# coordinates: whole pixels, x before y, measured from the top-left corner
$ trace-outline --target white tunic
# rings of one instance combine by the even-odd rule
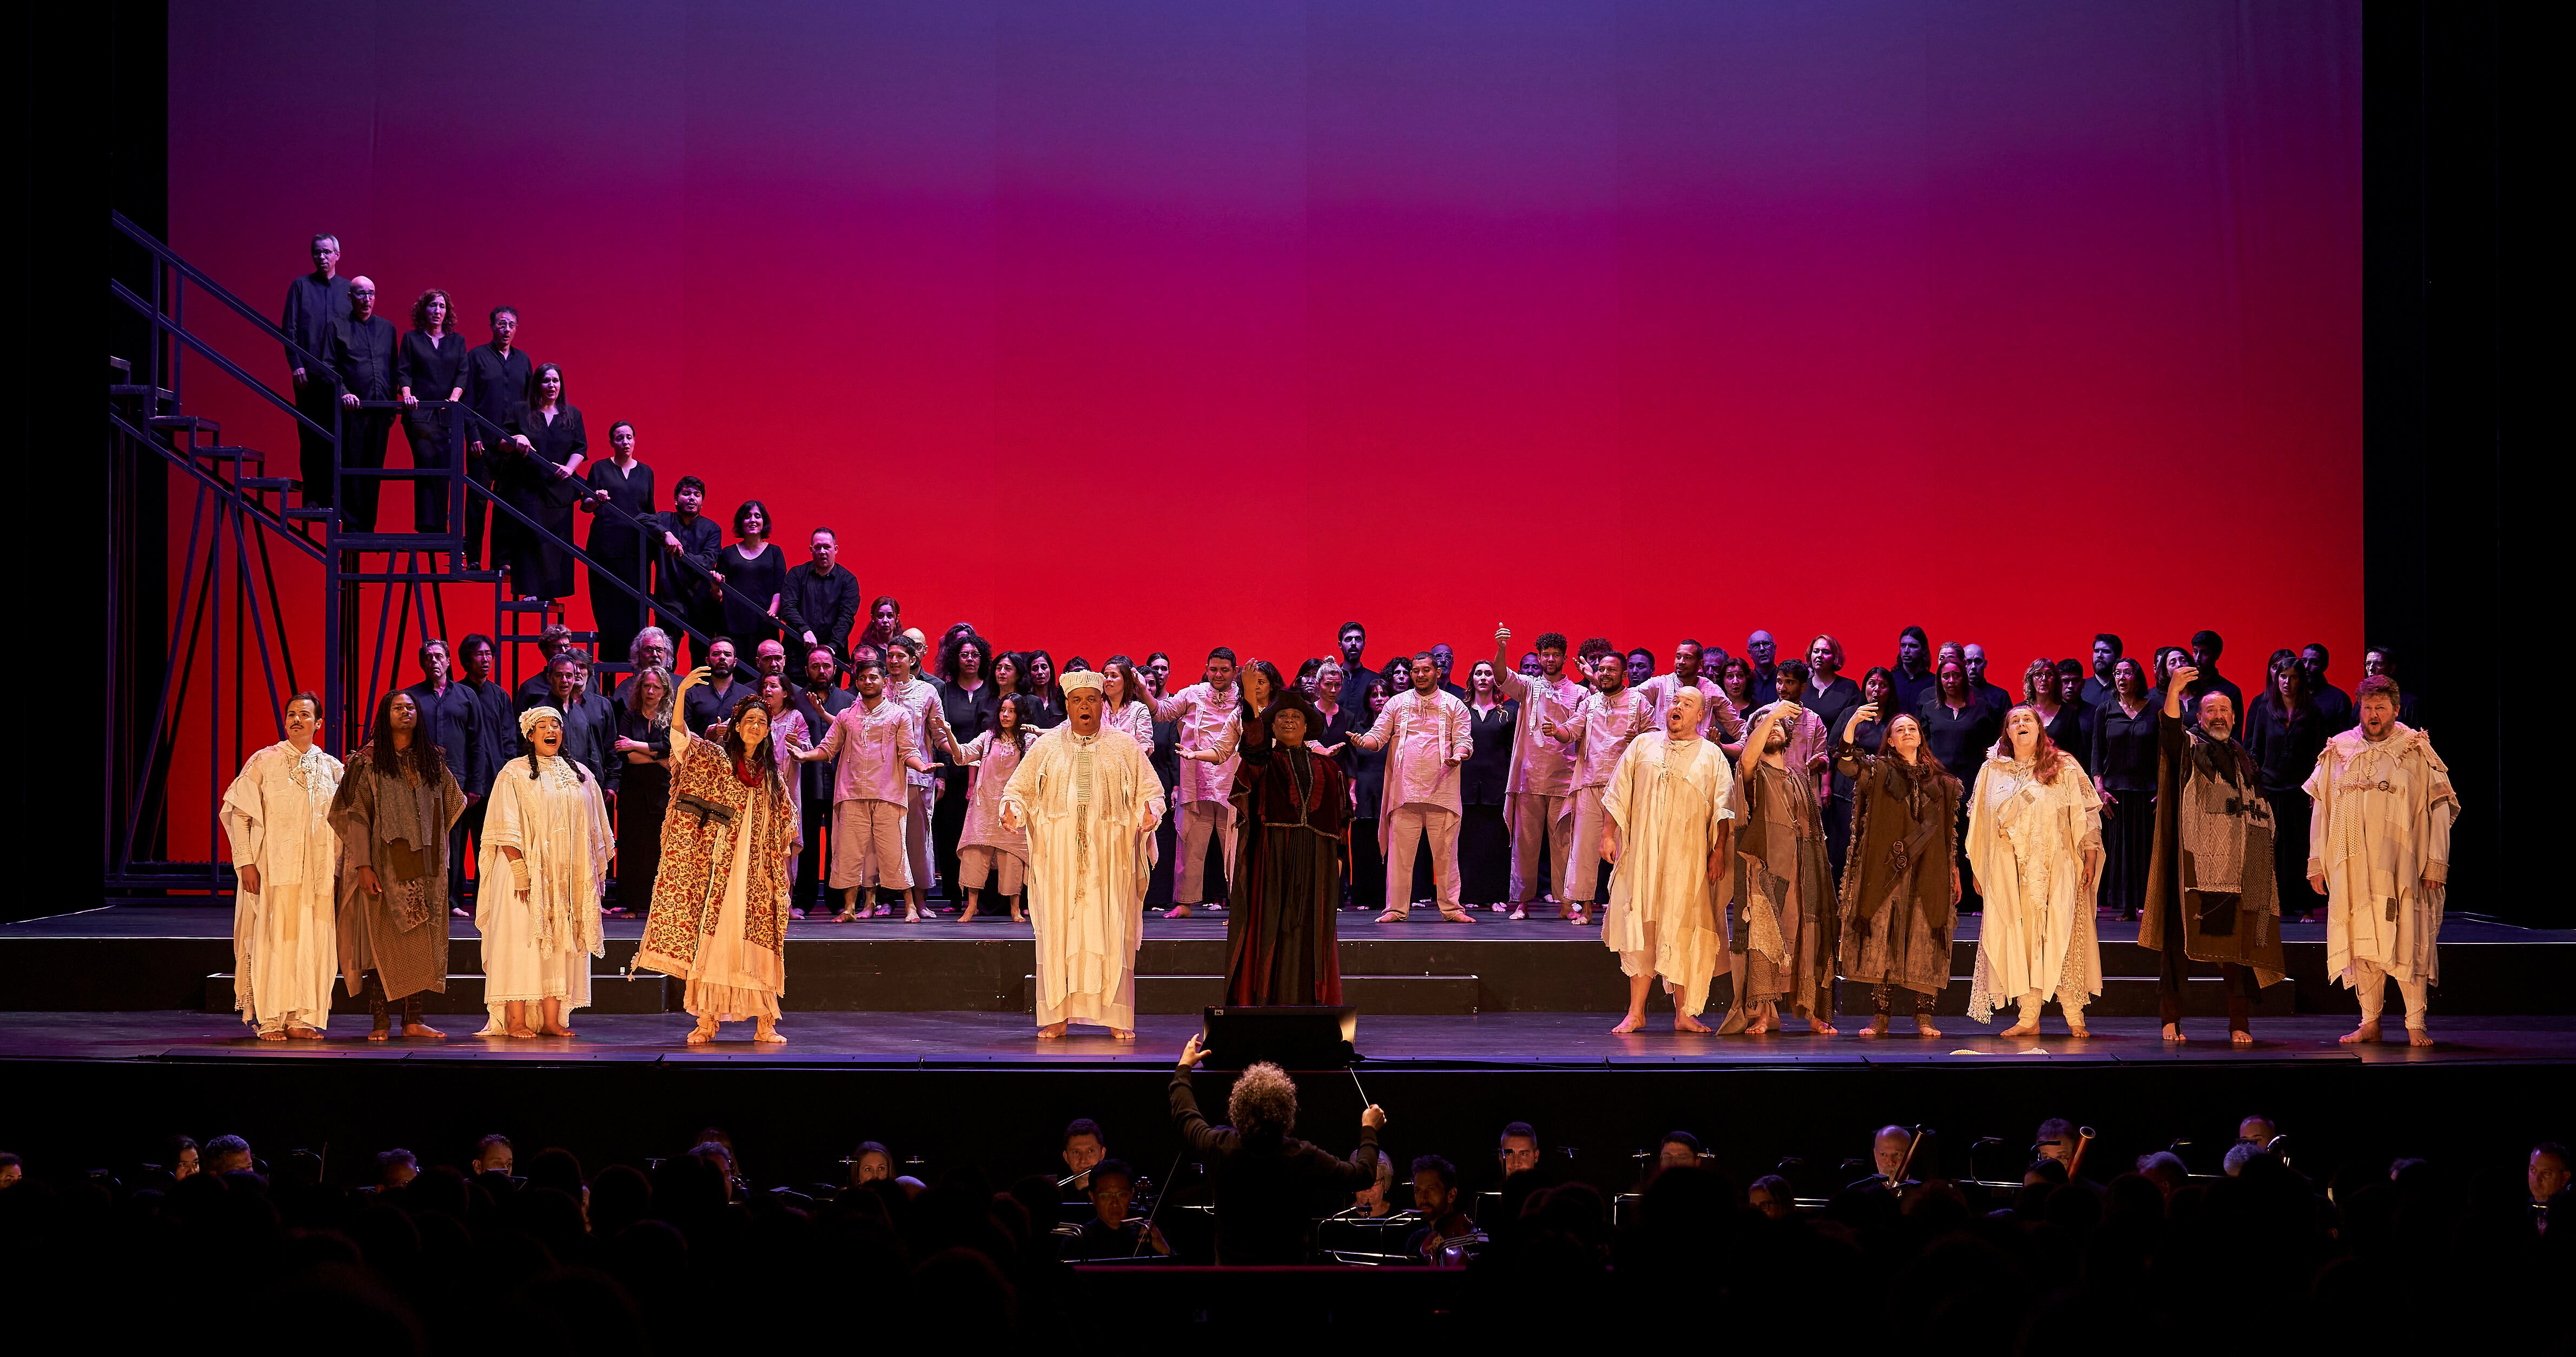
[[[299,754],[291,743],[282,742],[255,752],[223,796],[219,815],[236,866],[254,866],[260,878],[260,890],[237,892],[234,944],[236,1005],[247,1022],[267,1032],[292,1024],[324,1029],[338,962],[335,922],[337,839],[326,818],[344,769],[340,761],[315,747]]]
[[[542,759],[540,777],[529,778],[529,755],[504,762],[489,793],[479,862],[476,925],[480,932],[486,1003],[498,1027],[504,1002],[561,999],[566,1012],[590,1003],[590,958],[605,955],[598,910],[603,879],[613,844],[598,782],[565,757]],[[527,860],[532,884],[526,897],[519,896],[502,848],[515,846]]]
[[[1659,975],[1682,1013],[1697,1014],[1705,1009],[1713,976],[1728,946],[1725,915],[1716,906],[1707,870],[1713,842],[1733,812],[1727,805],[1735,774],[1722,750],[1708,739],[1673,740],[1660,730],[1640,735],[1625,748],[1603,792],[1603,810],[1619,826],[1620,848],[1603,923],[1605,945],[1619,953],[1624,975]]]
[[[1997,1003],[2011,1003],[2028,994],[2055,994],[2063,1005],[2071,995],[2077,1006],[2102,989],[2092,898],[2081,889],[2085,859],[2101,845],[2099,795],[2080,766],[2061,750],[2061,766],[2053,782],[2041,783],[2028,761],[1989,758],[1977,774],[1966,850],[1985,901],[1968,1013],[1975,1022],[1990,1022]]]
[[[1068,1021],[1125,1029],[1134,1027],[1133,958],[1141,933],[1141,907],[1152,862],[1152,833],[1165,811],[1162,789],[1142,746],[1127,734],[1107,729],[1086,740],[1068,723],[1049,730],[1033,742],[1003,791],[1003,801],[1026,827],[1029,842],[1028,905],[1036,937],[1037,1021],[1042,1027]]]
[[[2329,740],[2304,788],[2312,798],[2309,872],[2325,876],[2329,900],[2328,972],[2347,986],[2359,983],[2355,963],[2368,962],[2405,984],[2438,982],[2438,938],[2443,913],[2451,830],[2460,808],[2446,769],[2424,734],[2400,723],[2382,741],[2372,742],[2356,727]]]

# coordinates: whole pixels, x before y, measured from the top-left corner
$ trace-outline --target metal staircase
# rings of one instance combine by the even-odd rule
[[[468,437],[491,443],[509,436],[458,402],[422,401],[417,408],[450,410],[454,440],[444,470],[346,466],[340,408],[325,428],[186,319],[191,300],[235,331],[245,322],[273,355],[292,351],[313,371],[328,371],[327,355],[307,353],[258,311],[122,215],[112,213],[110,299],[149,329],[140,355],[109,358],[108,411],[112,543],[107,602],[119,651],[110,667],[107,901],[117,903],[233,891],[231,867],[218,856],[217,806],[224,786],[250,752],[274,739],[286,698],[306,687],[323,697],[325,747],[337,756],[366,738],[376,696],[411,680],[406,664],[418,637],[449,637],[446,609],[450,589],[488,590],[502,682],[520,681],[525,650],[564,607],[510,597],[500,570],[466,568],[464,532],[346,531],[336,510],[301,503],[297,445],[270,450],[226,440],[219,422],[189,409],[187,379],[214,384],[199,400],[274,412],[331,445],[334,505],[353,481],[445,481],[448,525],[463,525],[469,495],[488,509],[496,529],[505,518],[649,607],[647,596],[465,474]],[[136,534],[165,534],[176,547],[178,491],[193,496],[166,619],[133,616],[156,592],[134,577]],[[167,829],[180,816],[202,815],[207,857],[173,858]],[[319,580],[318,614],[302,611],[310,594],[280,588],[279,558],[310,561]],[[172,787],[173,753],[192,744],[206,755],[205,787]],[[321,638],[299,667],[291,622],[319,617]],[[144,521],[159,499],[144,478],[163,477],[172,490],[170,522]],[[167,622],[156,684],[140,646]],[[603,688],[628,668],[623,657],[600,657],[592,672]],[[655,624],[707,643],[706,633],[663,616]],[[611,505],[594,510],[658,534]],[[374,400],[357,408],[396,412],[399,402]],[[575,632],[575,641],[596,646],[596,633]],[[145,292],[121,280],[150,276]],[[408,504],[389,515],[408,523]]]

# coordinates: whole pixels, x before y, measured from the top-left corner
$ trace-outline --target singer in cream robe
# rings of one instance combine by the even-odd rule
[[[2052,779],[2042,781],[2031,759],[1991,755],[1978,773],[1972,799],[1966,852],[1985,900],[1968,1011],[1970,1019],[1987,1024],[2001,1004],[2019,1003],[2020,1021],[2003,1035],[2026,1036],[2036,1032],[2042,1005],[2053,991],[2073,1034],[2086,1035],[2083,1009],[2103,988],[2092,885],[2102,859],[2099,795],[2073,756],[2051,750],[2059,764]]]
[[[1104,1026],[1121,1039],[1132,1039],[1134,1024],[1134,955],[1141,936],[1142,903],[1152,864],[1152,834],[1164,812],[1163,791],[1144,748],[1131,736],[1101,724],[1101,676],[1088,671],[1063,675],[1068,720],[1033,741],[1003,791],[1003,825],[1025,827],[1029,846],[1028,909],[1035,933],[1036,1017],[1042,1039],[1061,1036],[1068,1022]]]
[[[479,862],[476,918],[490,1022],[480,1035],[536,1035],[509,1023],[506,1005],[554,1002],[560,1016],[590,1004],[592,958],[605,956],[598,905],[614,843],[598,781],[581,763],[557,753],[532,752],[503,762],[488,793]],[[560,717],[551,706],[536,706],[521,714],[522,735],[535,734],[541,720],[555,723],[554,747],[560,749]],[[518,849],[520,863],[508,862],[505,848]]]
[[[1677,1027],[1706,1009],[1713,977],[1728,945],[1724,917],[1718,908],[1709,870],[1713,853],[1724,854],[1734,813],[1727,803],[1734,779],[1728,758],[1715,742],[1693,736],[1677,739],[1662,731],[1639,735],[1623,751],[1603,792],[1603,807],[1618,841],[1603,936],[1629,978],[1657,977],[1674,1000]],[[1630,1019],[1641,1022],[1642,995],[1633,996]],[[1680,705],[1692,706],[1690,692]]]
[[[2438,982],[2438,942],[2446,896],[2451,832],[2461,807],[2445,766],[2425,733],[2395,720],[2393,699],[2373,692],[2360,701],[2364,724],[2330,738],[2304,788],[2313,800],[2308,876],[2322,881],[2329,900],[2326,971],[2334,980],[2357,990],[2363,1022],[2354,1038],[2376,1039],[2388,979],[2399,983],[2410,1042],[2427,1045],[2428,988]],[[2374,720],[2383,732],[2372,739]]]
[[[340,761],[316,747],[283,741],[254,753],[224,795],[219,814],[236,868],[255,866],[259,888],[237,890],[234,947],[236,1008],[263,1038],[318,1036],[326,1025],[338,966],[336,923],[337,836],[328,823],[328,813],[344,769]],[[300,695],[289,708],[311,700]]]

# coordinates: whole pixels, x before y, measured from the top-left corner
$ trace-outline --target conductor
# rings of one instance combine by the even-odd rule
[[[1216,1230],[1216,1259],[1222,1265],[1293,1265],[1308,1262],[1313,1218],[1336,1201],[1376,1184],[1376,1132],[1387,1123],[1384,1111],[1373,1103],[1362,1111],[1358,1145],[1350,1162],[1289,1134],[1296,1120],[1296,1087],[1284,1070],[1271,1062],[1254,1063],[1239,1074],[1227,1101],[1231,1127],[1211,1127],[1199,1111],[1192,1087],[1192,1070],[1207,1054],[1198,1035],[1191,1038],[1182,1053],[1168,1093],[1174,1126],[1186,1144],[1210,1169]]]

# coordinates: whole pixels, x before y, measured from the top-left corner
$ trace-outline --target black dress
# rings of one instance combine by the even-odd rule
[[[948,883],[961,903],[967,895],[958,885],[959,843],[968,806],[969,781],[967,770],[952,763],[943,749],[931,751],[942,790],[930,817],[938,880]],[[988,679],[969,692],[950,682],[936,687],[942,714],[961,747],[993,724],[998,701],[995,687]]]
[[[1149,908],[1167,909],[1172,905],[1174,873],[1178,853],[1177,812],[1165,814],[1155,830],[1157,854],[1149,881],[1146,902]],[[1156,720],[1152,726],[1153,746],[1149,753],[1149,761],[1160,781],[1167,805],[1178,777],[1177,722]]]
[[[748,659],[762,640],[783,639],[780,619],[765,610],[769,600],[777,595],[782,615],[785,608],[785,557],[775,543],[764,542],[756,556],[746,560],[737,544],[726,547],[717,557],[717,571],[725,576],[726,589],[723,596],[724,629],[721,634],[733,639],[738,655]]]
[[[2311,802],[2303,787],[2327,741],[2338,732],[2313,704],[2287,714],[2269,691],[2253,703],[2243,742],[2261,768],[2262,793],[2274,812],[2274,870],[2280,913],[2285,919],[2301,917],[2326,908],[2327,900],[2309,888],[2305,867],[2310,854]]]
[[[2118,909],[2124,919],[2138,919],[2144,903],[2152,855],[2158,766],[2158,705],[2150,701],[2132,718],[2115,699],[2095,709],[2086,768],[2110,794],[2102,810],[2105,863],[2099,903]]]
[[[1923,727],[1925,746],[1955,776],[1968,769],[1962,782],[1971,786],[2000,735],[2004,712],[1972,698],[1963,711],[1955,711],[1934,691],[1926,691],[1919,706],[1911,710]],[[1973,874],[1966,859],[1967,817],[1972,797],[1961,798],[1957,857],[1964,894],[1960,904],[1961,912],[1981,911],[1983,900],[1973,884]]]
[[[640,915],[649,907],[658,873],[662,829],[668,802],[669,770],[660,763],[627,761],[626,754],[612,750],[612,756],[624,764],[617,803],[616,846],[616,898],[619,906]],[[657,757],[668,758],[670,749],[668,725],[657,729],[622,700],[614,703],[614,738],[646,742]]]
[[[643,624],[644,606],[638,596],[650,591],[650,570],[645,533],[614,513],[594,507],[584,550],[608,570],[590,569],[590,600],[598,634],[599,657],[611,661],[625,661]],[[585,467],[584,478],[591,492],[606,491],[609,505],[635,518],[655,513],[655,474],[650,466],[637,461],[631,469],[621,471],[614,456],[594,460]],[[639,591],[632,595],[608,580],[613,575]]]
[[[1844,870],[1855,809],[1855,779],[1841,772],[1838,763],[1828,770],[1828,799],[1822,808],[1822,819],[1827,832],[1828,857],[1839,881]],[[1865,756],[1874,757],[1880,752],[1885,730],[1883,721],[1863,721],[1854,730],[1849,744]],[[1846,708],[1837,722],[1827,725],[1831,737],[1838,745],[1843,741],[1842,724],[1849,720],[1850,708]]]
[[[560,600],[571,596],[575,586],[572,558],[563,547],[574,540],[574,505],[587,486],[578,473],[558,476],[552,468],[568,467],[588,452],[582,413],[568,402],[560,402],[551,421],[533,406],[520,410],[512,431],[528,439],[532,451],[494,449],[496,495],[537,526],[538,532],[503,513],[493,526],[496,559],[512,570],[512,588],[518,595]]]
[[[405,411],[402,422],[415,469],[446,469],[452,464],[457,416],[451,408],[430,408],[428,403],[444,401],[462,385],[466,345],[462,337],[452,332],[435,337],[416,328],[402,335],[397,361],[397,385],[408,390],[422,405]],[[442,532],[446,531],[449,486],[445,480],[414,480],[415,531]]]
[[[1507,901],[1509,893],[1510,836],[1503,809],[1519,710],[1518,700],[1505,699],[1490,709],[1468,704],[1472,750],[1461,770],[1462,821],[1459,844],[1462,902],[1470,906]]]
[[[1378,825],[1388,747],[1382,746],[1374,752],[1346,744],[1345,753],[1352,756],[1351,781],[1356,802],[1350,826],[1350,908],[1374,911],[1386,908],[1385,891],[1386,862],[1378,841]],[[1324,742],[1348,741],[1351,731],[1366,732],[1375,722],[1363,706],[1342,706],[1328,727],[1334,734]]]

